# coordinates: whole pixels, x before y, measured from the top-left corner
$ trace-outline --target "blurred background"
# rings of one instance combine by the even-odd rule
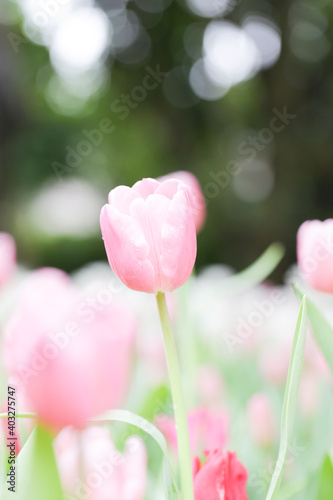
[[[118,184],[131,185],[143,177],[156,177],[177,170],[189,170],[199,178],[207,201],[208,213],[206,224],[198,238],[198,267],[217,262],[229,264],[238,270],[248,265],[273,241],[284,242],[288,254],[274,277],[278,282],[295,258],[296,230],[305,219],[333,217],[333,114],[333,2],[324,0],[0,0],[0,230],[11,232],[17,241],[20,261],[30,267],[49,265],[72,271],[92,260],[106,259],[99,228],[99,213],[109,191]]]

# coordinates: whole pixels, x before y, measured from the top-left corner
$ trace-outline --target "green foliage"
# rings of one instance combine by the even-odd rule
[[[320,481],[318,493],[317,500],[332,500],[333,496],[333,466],[331,458],[327,455],[324,460],[323,463],[320,475]]]
[[[333,374],[333,329],[330,325],[326,319],[317,307],[312,301],[307,298],[308,310],[308,315],[310,323],[316,338],[318,344]],[[295,285],[294,287],[297,294],[300,298],[304,297],[303,292]]]
[[[56,464],[52,443],[53,437],[48,431],[38,425],[32,433],[16,459],[15,468],[15,493],[8,490],[8,483],[4,485],[0,496],[0,500],[63,500],[63,496]]]
[[[285,253],[284,247],[278,243],[274,243],[267,248],[264,253],[247,268],[240,272],[224,280],[223,285],[223,290],[227,295],[240,293],[259,284],[267,278],[275,269],[282,259]]]
[[[269,490],[267,495],[266,500],[274,500],[277,498],[289,449],[289,444],[293,434],[294,421],[297,403],[297,399],[300,383],[303,366],[306,338],[307,314],[306,299],[304,296],[300,309],[295,330],[291,356],[286,387],[282,413],[280,445],[278,457]]]

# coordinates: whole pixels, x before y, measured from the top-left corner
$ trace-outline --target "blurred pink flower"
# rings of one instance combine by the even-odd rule
[[[21,380],[30,409],[37,413],[38,420],[56,432],[67,424],[79,428],[83,427],[89,418],[118,405],[123,401],[129,380],[131,363],[131,356],[133,351],[136,322],[130,311],[108,306],[100,311],[95,311],[88,323],[80,303],[80,294],[67,275],[60,270],[44,268],[31,274],[22,288],[16,307],[4,328],[3,361],[8,372]]]
[[[6,284],[12,275],[15,269],[16,265],[16,247],[15,242],[11,235],[4,233],[0,233],[0,289]]]
[[[279,346],[277,346],[264,348],[259,354],[259,371],[262,377],[268,382],[272,384],[281,385],[286,383],[287,378],[290,359],[290,346],[285,343]]]
[[[88,500],[144,500],[147,484],[147,452],[143,442],[138,436],[131,436],[126,441],[124,454],[120,453],[113,444],[109,432],[105,427],[91,426],[80,433],[69,427],[65,428],[56,438],[54,443],[57,462],[61,480],[65,493],[71,497]],[[82,469],[80,469],[80,460],[82,460]],[[81,449],[82,459],[79,455]]]
[[[303,370],[300,386],[299,395],[299,402],[301,410],[305,416],[312,418],[318,411],[320,407],[320,378],[316,372],[311,370]]]
[[[259,445],[264,446],[272,444],[275,440],[277,427],[274,412],[269,398],[263,393],[255,393],[250,399],[247,406],[247,415],[250,435]]]
[[[225,393],[226,392],[225,383],[219,370],[212,365],[206,364],[208,365],[202,365],[198,367],[196,375],[196,388],[200,401],[204,402],[204,404],[212,405],[218,401],[222,401]]]
[[[101,229],[109,262],[113,270],[125,285],[132,289],[149,293],[172,291],[185,283],[191,274],[196,256],[196,236],[195,223],[189,190],[185,185],[175,180],[169,180],[161,183],[152,179],[143,179],[130,188],[126,186],[118,186],[109,193],[109,203],[102,208],[101,215]]]
[[[317,343],[311,335],[308,335],[305,353],[305,363],[311,367],[313,375],[319,379],[325,379],[330,385],[332,382],[332,374],[325,357],[322,351],[319,347]]]
[[[318,220],[306,221],[300,227],[297,234],[297,256],[299,268],[304,279],[315,289],[333,294],[333,219],[328,219],[322,222]]]
[[[177,171],[158,178],[156,179],[160,182],[171,179],[175,179],[183,183],[188,186],[191,190],[192,198],[192,204],[195,218],[196,228],[197,232],[199,232],[203,226],[206,218],[206,204],[204,196],[199,182],[195,175],[188,171]]]
[[[246,469],[238,459],[236,453],[216,451],[206,453],[207,460],[202,466],[200,460],[197,456],[193,462],[194,486],[194,492],[195,500],[247,500],[248,496],[246,490],[246,483],[248,478],[248,474]]]
[[[145,373],[145,377],[147,382],[151,387],[155,387],[160,384],[163,384],[167,378],[167,367],[163,345],[157,335],[153,336],[149,334],[149,337],[141,339],[138,346],[138,355],[143,369]]]
[[[188,413],[188,422],[190,442],[191,451],[192,455],[200,453],[204,449],[224,448],[228,435],[228,422],[225,413],[212,412],[205,408],[193,410]],[[156,419],[157,425],[166,438],[170,446],[175,450],[177,449],[177,437],[174,418],[164,415],[159,415]]]

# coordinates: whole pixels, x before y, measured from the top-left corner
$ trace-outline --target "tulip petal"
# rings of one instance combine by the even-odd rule
[[[180,191],[176,194],[171,202],[166,220],[162,227],[162,251],[161,264],[163,273],[169,278],[170,283],[169,292],[185,283],[192,271],[196,256],[196,233],[194,217],[192,211],[187,192],[186,191]]]
[[[109,204],[117,208],[121,213],[129,215],[129,208],[132,201],[141,196],[135,191],[127,186],[118,186],[110,191],[108,198]]]
[[[324,221],[314,220],[304,222],[300,227],[297,234],[297,256],[300,269],[305,280],[314,288],[329,293],[333,293],[333,219],[328,219]]]
[[[160,183],[154,179],[149,178],[145,178],[140,181],[136,182],[133,186],[132,189],[141,196],[144,200],[148,198],[149,195],[154,194],[158,187],[159,187]]]
[[[180,184],[181,184],[178,180],[174,179],[168,179],[160,184],[156,190],[155,194],[160,194],[172,200],[174,196],[179,190]]]
[[[142,230],[137,223],[134,218],[121,214],[117,209],[110,205],[105,205],[102,210],[101,215],[101,226],[107,253],[111,267],[125,285],[138,291],[154,291],[154,270],[153,266],[148,258],[150,250],[150,247]]]
[[[143,498],[145,494],[147,485],[147,453],[146,448],[142,440],[136,436],[132,436],[127,439],[124,456],[125,461],[122,467],[123,476],[121,500],[139,500]],[[126,480],[126,478],[130,478],[130,480]]]
[[[163,289],[169,284],[161,272],[161,261],[160,263],[162,249],[161,234],[161,228],[167,216],[169,207],[171,202],[168,198],[159,194],[148,195],[147,200],[139,199],[135,200],[131,206],[131,215],[137,222],[144,232],[147,243],[148,242],[150,249],[149,258],[154,268],[155,277],[154,292]]]

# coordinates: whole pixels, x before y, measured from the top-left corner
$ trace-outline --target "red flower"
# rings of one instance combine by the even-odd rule
[[[228,451],[223,453],[217,450],[213,452],[206,452],[207,460],[202,466],[199,457],[195,458],[193,463],[194,487],[195,500],[247,500],[246,484],[248,477],[247,470],[237,458],[236,454]]]

